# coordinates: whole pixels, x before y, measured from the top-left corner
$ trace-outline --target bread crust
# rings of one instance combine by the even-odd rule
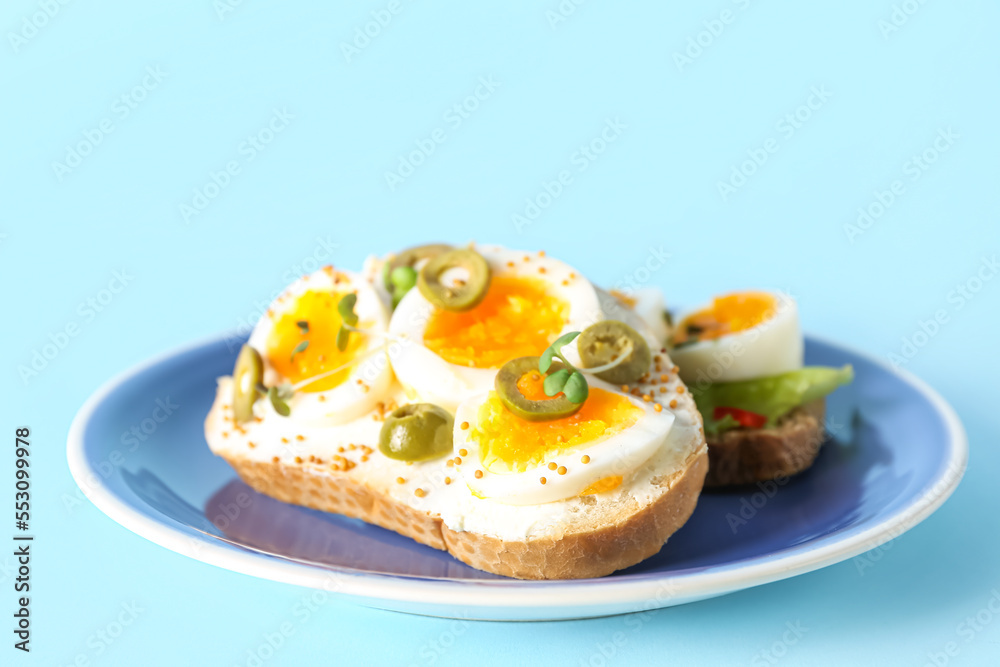
[[[705,483],[706,489],[754,483],[794,475],[803,471],[813,464],[825,439],[824,419],[825,415],[825,399],[822,398],[797,408],[781,419],[775,427],[762,429],[734,429],[707,438],[710,464]]]
[[[473,532],[450,530],[440,518],[415,509],[369,488],[346,473],[338,473],[317,465],[287,465],[280,462],[263,462],[231,456],[223,456],[245,482],[257,491],[282,501],[360,519],[391,530],[434,548],[447,551],[470,566],[493,573],[521,579],[568,579],[600,577],[635,564],[657,553],[672,534],[684,524],[694,511],[708,468],[708,450],[703,444],[687,458],[684,465],[669,478],[655,480],[662,492],[655,500],[641,507],[626,508],[615,522],[589,526],[560,535],[511,541]]]
[[[622,517],[620,521],[613,524],[600,525],[578,532],[524,541],[509,541],[474,533],[452,531],[444,525],[443,533],[449,552],[460,560],[476,568],[519,579],[569,579],[601,577],[640,562],[659,552],[669,537],[685,523],[694,511],[708,467],[707,449],[703,447],[691,457],[672,479],[662,482],[668,488],[658,499],[636,512]]]

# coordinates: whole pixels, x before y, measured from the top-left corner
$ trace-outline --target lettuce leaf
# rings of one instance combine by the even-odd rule
[[[692,394],[704,420],[706,434],[714,435],[739,425],[728,415],[719,421],[713,418],[715,407],[733,407],[763,415],[769,418],[766,427],[774,426],[780,418],[795,408],[828,395],[839,387],[850,383],[854,376],[852,367],[848,365],[841,368],[819,367],[806,367],[802,369],[764,378],[735,382],[711,384],[702,388],[692,388]]]

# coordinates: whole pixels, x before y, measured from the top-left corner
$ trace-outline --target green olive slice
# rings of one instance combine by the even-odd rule
[[[420,261],[429,259],[442,253],[451,250],[453,246],[438,243],[418,246],[405,249],[383,264],[382,277],[386,289],[393,293],[396,287],[392,280],[392,274],[395,269],[404,267],[415,268]]]
[[[420,271],[417,285],[422,295],[431,303],[437,307],[452,311],[465,311],[473,308],[481,302],[486,295],[490,282],[490,268],[485,259],[478,253],[470,249],[456,249],[438,255],[430,259]],[[442,282],[443,273],[452,269],[462,269],[469,275],[464,279],[447,285]]]
[[[236,423],[243,423],[249,421],[253,416],[253,406],[258,396],[258,385],[262,382],[263,372],[263,364],[260,354],[253,348],[244,343],[239,353],[233,373],[233,387],[232,406]]]
[[[386,456],[393,459],[408,461],[422,461],[437,458],[453,450],[453,428],[454,420],[451,414],[436,405],[423,403],[400,406],[386,418],[379,435],[379,450]]]
[[[518,417],[528,421],[545,421],[570,416],[582,407],[583,403],[573,403],[563,395],[547,400],[532,400],[525,397],[518,387],[518,381],[527,373],[533,372],[538,373],[539,357],[527,356],[508,361],[498,372],[495,379],[495,389],[499,398],[506,408]],[[549,375],[563,369],[563,364],[556,360],[549,369]]]
[[[618,360],[631,342],[631,350],[626,358],[612,368],[595,374],[599,378],[613,384],[628,384],[636,381],[649,371],[652,355],[649,346],[643,337],[631,327],[622,322],[614,320],[607,320],[596,323],[584,330],[578,339],[577,346],[584,368],[592,368],[605,365]]]

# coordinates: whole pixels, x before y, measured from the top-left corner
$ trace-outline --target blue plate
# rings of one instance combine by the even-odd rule
[[[522,620],[585,618],[668,606],[712,597],[811,571],[861,554],[913,527],[940,506],[960,482],[967,460],[967,437],[952,409],[927,385],[874,359],[815,338],[807,337],[806,362],[815,365],[854,365],[856,380],[828,398],[828,429],[833,435],[810,470],[781,484],[772,483],[721,493],[703,493],[693,516],[657,556],[603,579],[533,582],[511,580],[470,568],[448,555],[364,522],[278,502],[246,487],[227,464],[210,453],[201,428],[214,396],[216,376],[231,373],[238,347],[232,336],[211,340],[154,359],[109,382],[79,411],[69,435],[68,458],[74,478],[91,501],[117,522],[155,543],[202,561],[255,576],[337,592],[370,606],[414,613],[467,619]]]

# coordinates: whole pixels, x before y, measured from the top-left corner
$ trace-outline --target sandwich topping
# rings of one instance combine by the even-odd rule
[[[736,428],[757,429],[776,426],[783,417],[798,407],[819,399],[852,380],[854,374],[850,368],[803,367],[804,346],[795,301],[787,294],[754,291],[730,294],[714,298],[710,305],[697,310],[682,318],[671,340],[671,355],[680,368],[681,376],[689,385],[705,424],[706,434],[713,435]]]
[[[684,467],[692,444],[702,439],[695,401],[709,433],[730,428],[767,428],[793,409],[850,380],[850,369],[802,368],[802,342],[795,301],[779,292],[748,292],[722,296],[680,320],[672,339],[667,342],[661,295],[629,294],[625,301],[598,290],[574,268],[541,252],[521,252],[493,246],[456,247],[431,243],[368,262],[360,273],[328,267],[295,281],[269,306],[238,356],[232,377],[220,378],[217,400],[205,428],[212,449],[260,461],[350,473],[356,481],[443,519],[449,527],[515,539],[552,530],[591,503],[623,499],[640,504],[657,492],[659,481]]]

